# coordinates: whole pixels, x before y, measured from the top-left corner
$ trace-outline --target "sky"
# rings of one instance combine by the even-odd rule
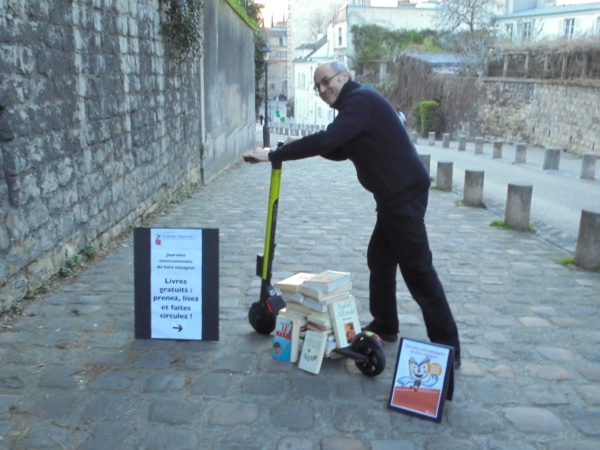
[[[265,25],[270,27],[271,21],[271,17],[274,17],[275,22],[281,21],[284,15],[287,16],[287,0],[258,0],[255,2],[265,5],[263,12],[263,17],[265,21]]]

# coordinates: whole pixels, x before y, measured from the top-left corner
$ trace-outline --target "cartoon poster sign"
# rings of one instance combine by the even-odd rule
[[[218,230],[190,229],[136,229],[134,233],[136,304],[136,338],[193,340],[218,339],[218,324],[215,330],[214,323],[218,323]]]
[[[402,338],[399,349],[394,379],[390,396],[389,407],[408,414],[414,415],[437,422],[441,422],[444,401],[447,396],[448,387],[453,369],[453,348],[438,344],[429,343]]]

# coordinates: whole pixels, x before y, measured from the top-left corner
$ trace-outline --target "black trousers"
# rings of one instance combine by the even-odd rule
[[[367,260],[370,273],[370,311],[381,333],[397,333],[399,329],[396,292],[396,277],[398,266],[409,291],[421,309],[430,342],[453,346],[457,357],[460,356],[460,345],[457,327],[442,285],[433,266],[424,219],[428,197],[428,191],[411,200],[400,204],[378,204],[377,219],[370,241],[367,254]]]

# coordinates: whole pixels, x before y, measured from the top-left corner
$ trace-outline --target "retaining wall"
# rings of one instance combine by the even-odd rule
[[[243,150],[254,146],[254,75],[238,76],[254,66],[253,30],[223,0],[205,0],[205,64],[189,65],[178,73],[167,58],[160,30],[165,4],[156,0],[44,0],[32,2],[0,0],[0,310],[34,290],[88,244],[102,245],[137,223],[141,217],[185,185],[205,182],[233,162]]]
[[[499,139],[511,142],[526,142],[533,146],[555,146],[570,152],[581,154],[589,152],[600,154],[600,117],[596,106],[600,101],[600,83],[596,80],[541,80],[494,78],[472,78],[449,73],[422,60],[404,55],[398,62],[396,87],[385,95],[405,112],[410,127],[413,120],[410,113],[414,104],[420,101],[434,99],[441,102],[444,122],[442,132],[467,135],[471,140],[477,136],[483,136],[490,141]]]

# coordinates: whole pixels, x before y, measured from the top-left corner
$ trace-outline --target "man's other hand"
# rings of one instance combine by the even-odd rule
[[[268,155],[270,150],[271,149],[267,148],[256,147],[242,154],[244,161],[254,164],[261,162],[269,162],[269,158]]]

